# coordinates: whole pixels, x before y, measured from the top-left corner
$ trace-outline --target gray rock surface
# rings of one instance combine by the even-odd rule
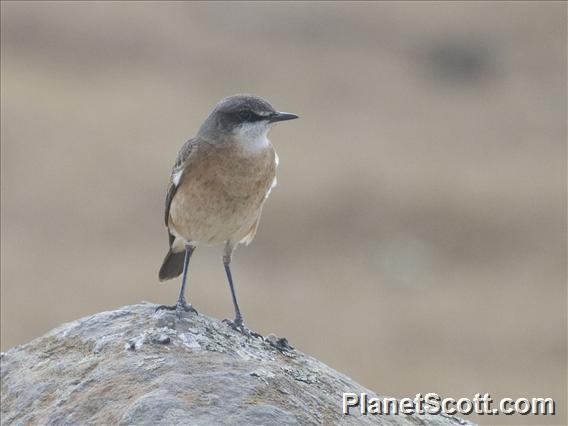
[[[187,314],[179,320],[169,311],[154,312],[156,305],[147,302],[93,315],[61,326],[24,345],[10,349],[1,355],[1,424],[100,424],[271,425],[362,424],[455,426],[468,423],[448,416],[363,416],[356,414],[346,416],[341,413],[342,392],[375,394],[317,360],[296,350],[279,350],[265,340],[242,336],[219,321],[203,315]]]

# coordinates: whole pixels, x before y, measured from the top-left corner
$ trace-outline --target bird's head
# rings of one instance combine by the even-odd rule
[[[259,97],[251,95],[235,95],[223,99],[218,103],[205,121],[201,127],[199,135],[218,136],[230,135],[243,140],[255,140],[266,135],[274,123],[298,118],[297,115],[289,113],[276,111],[272,105],[267,101]]]

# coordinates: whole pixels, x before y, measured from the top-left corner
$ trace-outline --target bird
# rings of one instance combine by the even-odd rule
[[[251,243],[257,231],[263,207],[276,183],[276,169],[279,161],[277,154],[267,135],[275,123],[300,118],[295,114],[277,111],[266,99],[250,94],[240,94],[227,97],[218,102],[200,127],[195,137],[189,140],[181,147],[171,173],[165,201],[165,224],[168,232],[169,248],[159,271],[159,281],[165,281],[182,275],[181,287],[176,305],[161,305],[156,309],[175,310],[179,318],[185,312],[198,312],[186,301],[185,294],[190,258],[197,247],[223,246],[222,260],[230,290],[235,316],[233,320],[223,320],[231,328],[247,336],[260,336],[246,327],[237,300],[231,269],[232,255],[239,244],[247,245]]]

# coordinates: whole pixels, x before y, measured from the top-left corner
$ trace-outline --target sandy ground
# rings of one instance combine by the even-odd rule
[[[192,135],[217,100],[233,93],[250,92],[268,98],[277,108],[299,114],[302,119],[278,126],[270,136],[280,155],[279,183],[266,206],[256,241],[236,253],[234,271],[241,307],[251,329],[287,336],[293,344],[375,390],[400,397],[430,392],[459,398],[489,391],[493,397],[554,397],[562,406],[558,417],[489,417],[475,419],[484,424],[566,424],[566,3],[297,3],[293,4],[165,3],[2,3],[1,126],[2,206],[1,333],[3,349],[28,341],[64,321],[143,300],[169,304],[176,299],[179,281],[159,284],[156,276],[168,242],[162,221],[166,185],[177,150]],[[195,308],[219,318],[233,315],[219,250],[205,249],[195,252],[188,291]]]

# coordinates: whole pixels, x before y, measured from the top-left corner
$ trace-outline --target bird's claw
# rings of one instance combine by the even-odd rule
[[[238,319],[233,320],[225,319],[224,318],[223,323],[224,323],[234,330],[248,337],[260,338],[260,339],[264,340],[262,336],[258,333],[252,331],[245,326],[243,321]]]
[[[184,301],[177,301],[179,302],[174,305],[161,305],[156,308],[155,312],[158,312],[160,310],[165,310],[176,311],[178,319],[182,319],[181,318],[184,312],[191,312],[197,315],[198,313],[196,309],[190,304],[188,304]]]

